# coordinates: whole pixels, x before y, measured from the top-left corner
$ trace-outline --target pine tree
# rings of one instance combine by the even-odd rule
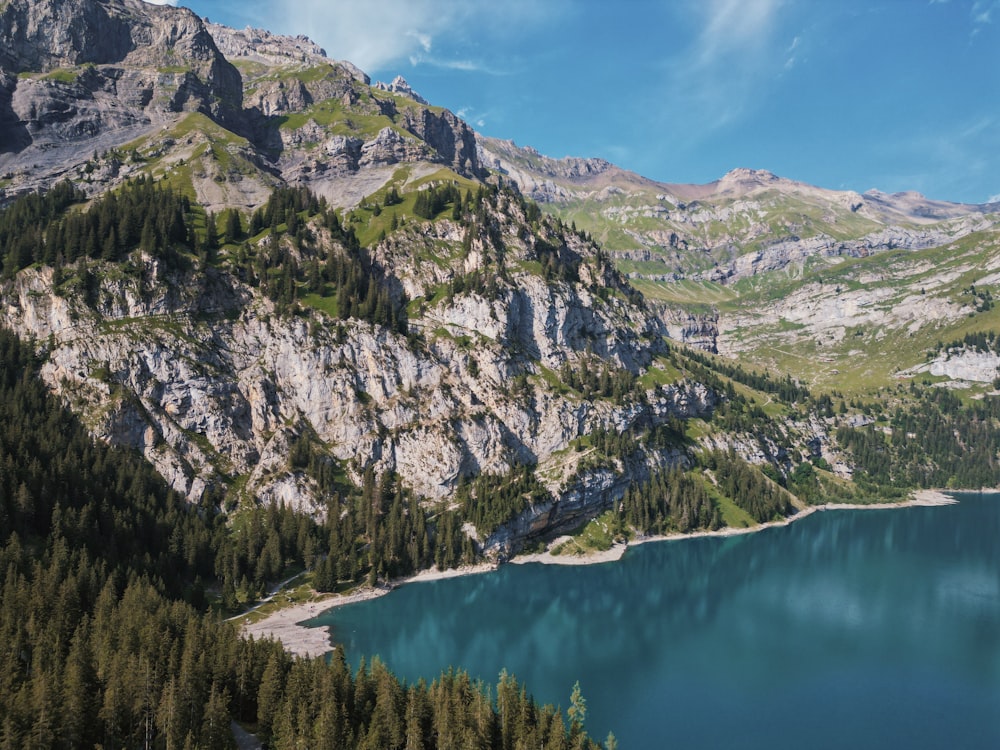
[[[240,240],[243,236],[242,228],[239,213],[234,209],[230,209],[227,213],[223,240],[225,244],[234,244]]]
[[[61,688],[62,694],[62,714],[65,718],[65,736],[68,746],[74,748],[92,747],[96,739],[94,732],[93,719],[95,708],[95,697],[98,693],[97,677],[94,671],[90,646],[90,632],[89,619],[85,615],[74,633],[67,658],[65,674]]]
[[[281,704],[285,672],[282,655],[274,650],[269,658],[265,669],[260,681],[260,686],[257,698],[257,714],[261,736],[265,738],[272,734],[277,713]]]
[[[570,708],[566,711],[571,723],[571,733],[574,735],[578,734],[582,728],[586,717],[586,701],[583,696],[580,687],[579,681],[576,681],[572,689],[570,700]]]
[[[220,689],[218,685],[213,683],[205,709],[200,734],[200,744],[204,747],[225,750],[236,747],[230,726],[230,721],[228,709],[229,697],[227,692]]]
[[[207,212],[206,217],[206,232],[205,247],[210,250],[218,249],[218,233],[216,217],[213,212]]]

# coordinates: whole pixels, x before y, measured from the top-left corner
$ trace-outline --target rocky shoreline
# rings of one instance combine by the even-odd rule
[[[327,628],[307,627],[302,623],[334,608],[380,597],[405,584],[492,572],[499,567],[491,562],[477,565],[442,571],[432,569],[373,588],[364,588],[345,595],[332,595],[281,609],[258,622],[242,624],[244,632],[256,638],[272,637],[282,642],[287,650],[294,655],[305,657],[319,656],[332,650],[331,634]],[[807,507],[782,520],[744,528],[728,528],[712,531],[645,537],[633,540],[626,544],[614,544],[610,550],[597,551],[586,555],[553,555],[550,551],[518,556],[508,562],[515,564],[589,565],[613,562],[621,559],[629,547],[653,542],[672,541],[702,537],[724,537],[755,533],[768,528],[785,526],[818,512],[829,510],[866,510],[937,506],[957,504],[957,499],[939,490],[919,490],[907,500],[899,503],[845,504],[836,503]]]
[[[282,608],[263,619],[255,622],[244,621],[242,625],[244,633],[258,639],[272,637],[282,642],[288,652],[296,656],[313,657],[330,652],[333,648],[330,641],[331,634],[327,628],[306,627],[302,623],[334,608],[377,598],[386,595],[399,586],[409,583],[444,579],[495,571],[497,566],[491,562],[441,571],[436,569],[426,570],[411,576],[393,580],[387,585],[360,588],[348,594],[319,595],[311,601]]]

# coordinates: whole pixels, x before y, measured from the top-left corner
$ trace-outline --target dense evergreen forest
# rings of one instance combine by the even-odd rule
[[[343,227],[336,212],[306,189],[277,188],[264,206],[251,214],[246,230],[237,211],[227,210],[220,218],[191,203],[186,196],[147,178],[139,178],[75,211],[67,211],[84,196],[65,182],[44,195],[32,194],[21,197],[0,214],[0,275],[7,277],[36,262],[55,267],[57,287],[62,283],[64,267],[81,259],[121,263],[136,249],[162,261],[169,268],[188,268],[196,259],[204,269],[220,262],[219,248],[229,246],[226,263],[243,281],[259,289],[277,304],[280,311],[291,311],[304,294],[333,298],[339,318],[359,318],[406,333],[406,300],[392,289],[358,242],[352,230]],[[83,269],[84,292],[92,294],[93,278]]]
[[[236,533],[209,509],[190,506],[168,488],[140,456],[93,441],[79,423],[47,391],[37,374],[34,353],[9,333],[0,333],[0,748],[224,748],[233,746],[230,721],[244,721],[277,748],[510,748],[514,747],[597,748],[582,729],[582,713],[536,706],[514,679],[504,674],[495,689],[470,680],[463,672],[447,672],[431,684],[402,684],[378,661],[352,675],[339,649],[332,660],[291,658],[278,643],[241,638],[233,626],[206,612],[205,587],[215,585],[214,570],[286,554],[281,539],[310,528],[292,516],[269,510]],[[262,551],[240,556],[255,537],[269,538]],[[391,485],[382,485],[379,492],[394,503],[397,496]]]
[[[642,484],[634,485],[627,490],[621,504],[620,514],[626,524],[643,534],[660,535],[679,532],[684,533],[700,529],[719,529],[722,525],[718,509],[702,482],[678,468],[667,472],[658,473]]]
[[[462,504],[465,516],[473,523],[481,534],[488,535],[505,522],[514,517],[529,505],[551,499],[551,494],[539,481],[532,467],[525,465],[521,470],[498,476],[485,473],[468,482],[463,481],[459,486],[456,493],[456,500]]]
[[[859,428],[842,425],[836,432],[838,442],[850,450],[859,468],[854,478],[864,487],[883,495],[899,494],[910,487],[939,488],[977,488],[1000,486],[1000,398],[991,396],[966,402],[949,390],[911,385],[908,400],[884,414],[885,428],[874,425]]]

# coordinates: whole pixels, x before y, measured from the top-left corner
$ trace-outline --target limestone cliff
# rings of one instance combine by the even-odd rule
[[[77,96],[86,99],[101,91],[118,102],[129,103],[139,112],[148,108],[169,110],[200,109],[224,120],[234,118],[241,108],[241,79],[239,73],[222,56],[201,20],[188,9],[154,5],[132,0],[10,0],[0,11],[0,68],[22,77],[15,90],[23,105],[17,112],[31,128],[50,138],[57,138],[61,131],[43,132],[60,121],[77,120],[76,113],[65,109],[61,118],[38,116],[51,99],[66,102]]]
[[[225,258],[220,266],[177,270],[137,249],[125,265],[79,262],[56,273],[52,268],[26,268],[0,288],[0,323],[37,342],[44,354],[43,378],[81,414],[97,437],[140,450],[177,489],[194,501],[228,486],[230,498],[284,503],[319,513],[325,504],[313,477],[290,461],[290,446],[306,436],[322,455],[358,483],[366,470],[392,472],[428,503],[450,500],[460,482],[484,473],[501,476],[522,465],[533,466],[552,499],[528,510],[483,543],[493,554],[506,555],[529,537],[572,525],[610,506],[631,482],[688,459],[679,448],[639,448],[625,456],[594,461],[593,452],[573,447],[597,429],[621,435],[663,424],[673,418],[708,417],[718,396],[699,384],[683,380],[642,390],[640,398],[585,397],[560,382],[562,368],[604,367],[637,375],[654,370],[665,349],[663,325],[587,241],[546,220],[529,232],[519,197],[508,191],[487,204],[487,223],[499,229],[505,259],[500,267],[488,232],[465,243],[460,227],[445,219],[413,226],[372,249],[378,268],[411,296],[409,337],[363,320],[336,320],[306,307],[291,315],[241,279]],[[434,290],[484,271],[500,275],[493,283],[440,295]],[[567,278],[544,278],[533,263],[556,247]],[[436,236],[437,264],[414,263],[418,237]],[[85,277],[98,282],[86,289]]]

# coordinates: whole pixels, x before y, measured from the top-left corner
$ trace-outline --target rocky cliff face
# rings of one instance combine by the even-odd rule
[[[0,323],[39,343],[46,356],[42,377],[86,419],[92,431],[103,439],[139,449],[177,489],[196,501],[211,487],[240,486],[242,495],[321,513],[324,501],[314,478],[290,461],[290,446],[306,435],[326,458],[357,482],[367,470],[394,472],[427,502],[448,501],[460,481],[485,473],[503,475],[520,465],[534,465],[552,500],[527,510],[483,543],[492,554],[505,556],[528,538],[571,525],[613,504],[630,482],[645,479],[652,470],[687,460],[679,449],[640,449],[620,459],[593,461],[593,450],[575,450],[574,444],[597,429],[619,434],[652,427],[678,417],[708,416],[718,397],[703,386],[687,381],[649,388],[640,399],[584,398],[559,382],[559,368],[604,367],[641,374],[656,366],[665,330],[656,314],[624,295],[628,290],[590,244],[545,222],[532,237],[517,196],[508,192],[489,206],[487,224],[500,229],[507,273],[488,289],[467,289],[432,301],[426,291],[470,273],[496,272],[495,237],[478,235],[468,243],[457,226],[446,220],[409,227],[410,242],[429,232],[441,260],[425,265],[413,263],[414,246],[398,236],[373,248],[375,263],[418,302],[411,306],[410,337],[361,320],[334,321],[316,310],[290,316],[222,266],[177,272],[137,250],[126,265],[67,266],[57,279],[52,268],[26,269],[0,287]],[[533,268],[542,241],[547,249],[559,245],[563,261],[577,268],[578,280],[548,281]],[[100,286],[83,295],[81,278],[90,275]]]
[[[731,262],[725,272],[715,270],[714,277],[733,281],[779,270],[795,265],[800,266],[810,258],[865,257],[894,249],[919,250],[942,246],[950,242],[994,226],[993,219],[978,215],[972,215],[942,222],[932,227],[924,228],[891,226],[852,240],[839,240],[825,234],[803,239],[796,237],[774,241],[755,252],[739,256]]]
[[[610,506],[631,482],[645,478],[652,467],[683,461],[682,453],[635,456],[613,468],[579,469],[576,453],[564,454],[573,441],[601,426],[619,431],[644,420],[653,423],[670,415],[700,416],[709,412],[715,396],[690,385],[664,391],[650,406],[637,409],[555,395],[533,374],[538,366],[517,360],[497,342],[485,342],[471,350],[445,336],[437,338],[424,350],[413,350],[404,338],[358,321],[332,329],[315,316],[291,320],[275,317],[268,304],[223,275],[205,281],[201,288],[184,278],[170,278],[171,293],[153,295],[137,281],[108,282],[101,288],[97,310],[53,294],[50,271],[24,272],[6,291],[3,324],[48,344],[43,377],[89,420],[96,436],[141,450],[174,487],[194,500],[220,481],[240,481],[247,496],[320,513],[324,501],[314,481],[289,465],[290,445],[305,432],[315,435],[356,482],[367,469],[397,472],[405,484],[430,501],[450,498],[461,478],[485,473],[502,474],[523,463],[536,463],[550,480],[551,502],[530,509],[484,543],[495,554],[508,554],[529,538],[572,525]],[[561,301],[527,292],[541,332]],[[526,389],[515,394],[506,385],[519,375],[528,375]],[[497,322],[490,313],[484,321],[462,318],[470,327]],[[147,258],[146,271],[152,279],[160,272]],[[534,342],[537,349],[554,348],[547,338]],[[501,301],[496,310],[518,317]]]
[[[946,377],[952,387],[962,388],[967,387],[969,383],[994,383],[1000,376],[1000,355],[993,351],[982,351],[965,348],[957,350],[949,350],[941,352],[930,361],[912,368],[904,373],[907,377],[927,373],[933,376]]]
[[[576,192],[572,186],[563,186],[563,182],[576,183],[582,186],[599,179],[603,174],[612,177],[627,173],[602,159],[589,159],[568,157],[563,159],[554,159],[543,155],[531,147],[518,147],[514,142],[479,137],[477,141],[478,158],[483,165],[501,173],[513,180],[525,195],[540,203],[557,203],[570,199]]]
[[[0,40],[3,44],[0,61],[4,68],[15,72],[28,71],[43,71],[87,63],[102,64],[121,62],[135,49],[130,12],[142,7],[137,3],[108,5],[95,0],[30,2],[26,0],[11,0],[0,10]]]
[[[12,0],[0,7],[0,124],[5,132],[0,149],[0,172],[13,182],[7,194],[45,188],[61,177],[75,173],[85,178],[94,193],[115,185],[115,178],[98,181],[101,171],[94,172],[93,155],[107,153],[175,121],[184,112],[199,112],[235,130],[242,127],[242,80],[238,71],[222,56],[201,20],[189,10],[128,0]]]
[[[719,331],[719,317],[718,313],[696,314],[674,308],[664,308],[661,313],[666,324],[669,336],[673,339],[690,345],[699,349],[713,353],[718,353],[717,342]]]
[[[228,60],[239,59],[256,62],[270,66],[278,66],[292,64],[302,64],[319,65],[329,62],[326,51],[304,35],[292,37],[276,34],[264,29],[247,28],[238,30],[205,20],[205,26],[220,51]],[[340,64],[351,69],[357,79],[367,83],[367,78],[363,72],[346,62]]]
[[[473,130],[450,112],[430,107],[403,82],[377,88],[354,64],[327,59],[324,51],[305,37],[286,37],[255,29],[234,30],[204,21],[186,9],[127,0],[12,0],[0,8],[0,151],[0,195],[44,188],[64,176],[80,182],[90,194],[99,194],[137,171],[160,173],[165,164],[192,163],[192,186],[200,201],[217,209],[229,204],[253,207],[276,181],[308,185],[338,205],[352,205],[386,184],[399,164],[445,167],[470,178],[482,178]],[[187,113],[203,113],[221,128],[209,133],[199,124],[211,149],[198,151],[172,135],[190,132]],[[243,138],[247,142],[237,164],[221,153]],[[120,150],[127,143],[136,167],[122,170]],[[208,175],[217,183],[247,183],[244,188],[220,189],[197,176]]]
[[[485,176],[477,158],[474,133],[462,120],[446,110],[434,110],[407,97],[403,99],[373,93],[381,90],[356,80],[349,69],[337,64],[318,80],[303,80],[295,75],[250,85],[247,102],[254,112],[264,116],[257,126],[262,143],[281,153],[275,163],[288,181],[310,184],[328,184],[333,179],[342,182],[363,172],[368,190],[373,191],[382,185],[369,179],[378,173],[372,169],[399,164],[433,164],[450,168],[460,175],[472,178]],[[377,130],[358,131],[356,135],[344,135],[341,121],[327,122],[329,115],[323,110],[330,102],[338,102],[336,106],[381,125]]]
[[[28,92],[22,92],[21,97],[35,102],[36,109],[44,109],[48,93],[67,93],[45,82],[65,83],[83,78],[75,92],[102,90],[114,95],[118,101],[142,108],[151,105],[173,111],[186,108],[199,109],[222,120],[233,120],[241,108],[241,79],[239,73],[222,56],[201,20],[189,10],[167,6],[154,6],[134,0],[10,0],[0,12],[0,66],[10,73],[23,75]],[[38,117],[25,120],[41,130],[50,122]],[[18,115],[31,114],[22,109]],[[40,80],[30,74],[42,74]]]

